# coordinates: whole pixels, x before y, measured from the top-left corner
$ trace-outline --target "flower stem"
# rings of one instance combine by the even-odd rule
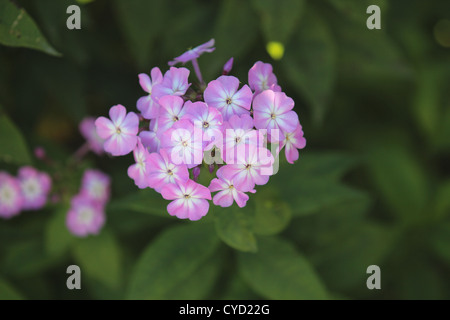
[[[193,59],[192,62],[194,69],[195,72],[198,79],[200,83],[200,84],[204,85],[204,83],[200,69],[197,59]]]

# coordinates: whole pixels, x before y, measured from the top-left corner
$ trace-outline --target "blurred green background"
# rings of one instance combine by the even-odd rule
[[[0,220],[0,299],[20,298],[37,299],[325,299],[450,299],[450,1],[309,0],[195,1],[97,0],[93,1],[15,0],[35,22],[27,21],[20,37],[8,31],[20,11],[7,0],[0,0],[0,43],[10,46],[0,46],[0,169],[15,175],[19,166],[28,163],[64,177],[65,198],[77,193],[83,168],[96,167],[112,175],[112,199],[107,208],[107,222],[100,235],[79,239],[70,235],[64,225],[68,199],[37,212],[25,212],[10,220]],[[151,190],[138,191],[125,171],[133,161],[131,155],[119,158],[89,156],[81,165],[72,166],[69,156],[84,142],[77,128],[82,117],[106,115],[110,106],[121,103],[134,112],[137,99],[144,94],[138,83],[138,73],[147,72],[155,65],[166,71],[168,60],[214,37],[217,50],[198,59],[207,82],[220,75],[222,66],[232,56],[235,60],[232,73],[246,83],[248,69],[258,60],[271,63],[282,89],[294,99],[308,144],[294,165],[281,164],[280,172],[257,191],[245,209],[213,207],[202,221],[194,223],[170,218],[165,209],[167,203]],[[66,29],[66,9],[71,3],[81,6],[81,30]],[[68,290],[66,269],[71,263],[81,266],[82,290]],[[382,30],[368,30],[366,8],[373,3],[381,7]],[[381,290],[367,290],[367,266],[378,265],[381,269]],[[43,146],[59,165],[47,168],[31,156],[35,146]],[[279,41],[286,47],[282,60],[274,61],[266,51],[268,41]],[[15,48],[10,45],[36,48]]]

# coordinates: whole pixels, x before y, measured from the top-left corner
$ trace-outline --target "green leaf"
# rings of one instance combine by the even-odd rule
[[[22,300],[23,298],[21,294],[12,286],[7,282],[1,278],[0,279],[0,300]]]
[[[28,151],[26,143],[22,135],[15,125],[11,122],[7,116],[0,111],[0,160],[17,164],[27,164],[31,163],[31,159]]]
[[[445,262],[450,266],[450,222],[447,221],[435,227],[432,233],[431,242],[431,246],[434,252]]]
[[[196,285],[190,282],[190,276],[197,278],[196,283],[199,281],[210,281],[214,272],[210,269],[204,277],[201,276],[200,268],[207,267],[205,266],[216,251],[220,242],[210,225],[190,223],[173,227],[165,231],[160,235],[144,250],[135,267],[131,277],[128,293],[128,298],[133,299],[163,299],[172,298],[168,296],[174,289],[187,284],[191,284],[190,290],[197,291]],[[197,292],[191,293],[192,296],[201,296],[206,290],[202,285]],[[183,296],[188,288],[184,288]]]
[[[370,173],[373,181],[383,197],[383,199],[397,217],[405,221],[414,221],[421,217],[424,212],[429,196],[429,192],[427,176],[413,154],[399,144],[381,142],[376,144],[369,150],[367,159]]]
[[[273,235],[278,233],[285,229],[285,228],[289,223],[292,215],[292,211],[289,205],[281,199],[281,198],[273,189],[263,188],[254,195],[252,195],[251,201],[253,201],[255,205],[255,212],[253,222],[253,230],[256,234],[267,235]]]
[[[300,24],[297,33],[286,46],[285,57],[281,62],[287,76],[292,83],[306,99],[312,109],[314,120],[318,122],[322,120],[334,87],[336,63],[336,51],[332,35],[323,18],[310,9]]]
[[[105,285],[112,289],[117,289],[121,284],[122,269],[120,249],[116,240],[112,234],[106,230],[102,230],[100,234],[87,237],[87,238],[80,239],[73,245],[73,254],[77,264],[81,267],[82,276],[84,274],[92,278],[101,282]]]
[[[288,41],[303,13],[304,9],[304,0],[287,0],[283,1],[271,0],[253,0],[251,3],[260,16],[260,23],[265,37],[267,41],[275,41],[284,42]]]
[[[154,54],[154,43],[157,37],[161,36],[162,32],[166,26],[166,22],[168,19],[167,13],[170,12],[167,6],[167,1],[161,0],[152,1],[142,0],[127,1],[115,0],[114,5],[117,17],[119,21],[120,28],[139,68],[144,68],[149,70],[143,70],[147,73],[150,69],[150,60]]]
[[[435,205],[436,215],[437,217],[441,217],[450,216],[450,180],[447,180],[439,186],[439,187],[436,194],[434,203]]]
[[[235,204],[229,208],[215,207],[212,209],[215,219],[215,224],[218,236],[228,245],[235,249],[246,252],[256,252],[258,249],[256,239],[252,230],[252,225],[253,213],[247,208],[240,208]]]
[[[68,231],[66,224],[66,220],[67,212],[69,209],[67,205],[66,205],[59,208],[53,212],[53,215],[47,224],[45,232],[45,246],[46,252],[50,255],[61,255],[68,251],[72,244],[76,238]]]
[[[126,196],[110,202],[107,208],[107,211],[123,211],[123,215],[130,211],[142,213],[147,214],[152,214],[163,217],[172,218],[167,212],[167,208],[168,202],[162,198],[160,194],[150,189],[143,189]]]
[[[259,239],[259,249],[257,253],[239,253],[238,258],[239,270],[245,280],[256,292],[269,299],[287,299],[291,300],[308,299],[326,299],[327,295],[326,290],[312,267],[309,263],[301,254],[297,252],[293,245],[285,240],[272,237]]]
[[[33,20],[25,11],[26,10],[17,7],[9,0],[0,0],[0,44],[15,47],[24,47],[39,50],[51,55],[60,56],[61,54],[56,51],[46,40]]]

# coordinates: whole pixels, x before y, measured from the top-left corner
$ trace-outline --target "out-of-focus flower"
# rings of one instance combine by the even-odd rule
[[[214,45],[215,41],[216,40],[212,39],[207,42],[187,51],[181,55],[175,58],[173,59],[175,60],[168,62],[169,66],[173,66],[178,63],[180,63],[184,64],[195,59],[199,58],[203,53],[207,52],[209,53],[214,51],[215,50]]]
[[[157,117],[159,113],[159,107],[158,103],[156,103],[152,97],[152,87],[163,82],[163,76],[160,69],[155,66],[151,71],[151,79],[148,74],[143,73],[139,74],[139,81],[140,85],[144,91],[149,94],[140,98],[137,102],[137,108],[145,119],[153,119]]]
[[[84,196],[78,195],[71,200],[71,207],[66,218],[66,225],[70,232],[75,235],[80,237],[84,237],[90,234],[98,234],[105,223],[105,214],[103,205]]]
[[[133,151],[137,143],[137,135],[139,127],[139,118],[135,113],[131,112],[127,113],[126,108],[121,105],[118,105],[111,107],[109,113],[111,120],[104,117],[99,117],[95,122],[98,135],[103,139],[105,139],[104,150],[115,156],[125,155]]]
[[[158,131],[158,119],[154,119],[150,121],[150,122],[148,131],[142,131],[139,135],[140,138],[143,145],[147,148],[150,153],[155,152],[159,152],[160,146],[160,139],[157,133]]]
[[[164,187],[161,192],[164,199],[169,200],[174,200],[166,207],[170,215],[175,216],[181,219],[188,219],[193,221],[201,219],[202,217],[206,215],[209,209],[209,202],[206,200],[211,200],[211,194],[208,188],[191,180],[184,182],[185,183],[171,184]]]
[[[19,214],[22,208],[23,204],[23,197],[21,191],[20,182],[14,177],[5,172],[0,172],[0,217],[5,218],[10,218],[14,216]]]
[[[18,178],[20,182],[21,190],[23,198],[23,202],[22,207],[23,210],[37,210],[43,208],[47,202],[48,196],[52,184],[50,176],[47,173],[41,172],[30,166],[20,167],[18,174]]]
[[[103,143],[104,145],[104,140],[98,135],[95,124],[95,118],[91,117],[88,117],[83,119],[80,123],[79,128],[81,134],[86,140],[89,145],[90,150],[91,150],[98,155],[104,154]]]
[[[93,169],[87,169],[84,173],[82,179],[80,193],[82,196],[103,205],[109,200],[110,194],[110,190],[111,180],[109,176],[99,170]]]

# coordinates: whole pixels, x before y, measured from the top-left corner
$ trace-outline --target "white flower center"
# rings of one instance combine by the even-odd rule
[[[28,199],[37,197],[41,192],[41,188],[37,180],[35,179],[26,179],[26,180],[22,182],[22,191],[25,197]]]
[[[0,202],[3,203],[4,203],[9,206],[13,205],[14,198],[14,191],[10,186],[6,185],[4,185],[4,186],[0,188]]]
[[[94,215],[94,213],[92,209],[87,207],[83,207],[79,212],[79,216],[78,214],[79,221],[83,223],[84,224],[89,224],[92,222]]]

